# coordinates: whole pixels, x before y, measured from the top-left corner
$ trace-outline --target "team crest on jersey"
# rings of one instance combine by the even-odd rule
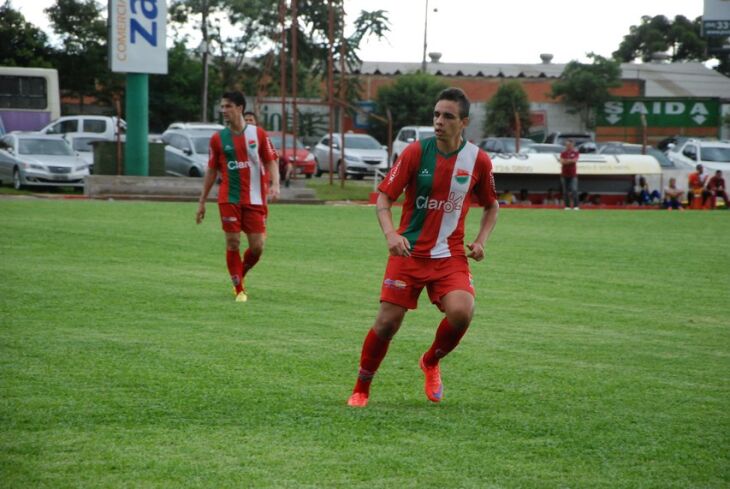
[[[457,169],[454,179],[460,184],[464,184],[467,183],[471,175],[468,171],[461,169]]]
[[[255,140],[249,140],[248,143],[249,148],[255,148],[257,144]]]

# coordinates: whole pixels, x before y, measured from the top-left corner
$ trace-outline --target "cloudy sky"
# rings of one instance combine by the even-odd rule
[[[534,0],[428,0],[428,51],[442,52],[442,62],[525,63],[539,63],[539,53],[550,53],[554,55],[554,62],[563,63],[574,59],[584,61],[588,52],[609,56],[616,49],[631,26],[639,23],[642,15],[652,16],[662,14],[671,18],[678,14],[693,19],[703,14],[704,0],[554,0],[550,1]],[[372,39],[363,44],[360,54],[362,59],[370,61],[403,61],[418,62],[422,59],[426,0],[345,0],[345,7],[348,18],[352,19],[362,10],[387,10],[392,28],[386,39],[379,41]],[[21,10],[28,20],[50,32],[43,9],[52,4],[53,0],[39,0],[27,1],[11,0],[14,8]]]

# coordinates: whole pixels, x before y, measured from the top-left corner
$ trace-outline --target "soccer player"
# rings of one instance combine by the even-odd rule
[[[499,208],[489,156],[475,145],[464,140],[462,134],[469,121],[469,101],[462,90],[450,87],[439,94],[433,114],[435,137],[411,143],[403,152],[394,166],[378,188],[376,211],[390,253],[381,288],[380,305],[374,324],[367,334],[362,349],[359,372],[353,392],[347,402],[350,407],[365,407],[368,403],[371,381],[386,354],[390,341],[397,332],[408,309],[415,309],[422,289],[426,286],[430,300],[446,315],[438,326],[432,346],[420,357],[419,365],[424,373],[426,397],[433,402],[441,402],[443,394],[439,361],[456,347],[471,322],[474,306],[474,290],[467,257],[480,261],[485,257],[484,246],[496,222]],[[464,223],[470,205],[474,200],[484,207],[479,230],[475,239],[464,247]],[[394,228],[391,207],[405,189],[406,195],[399,229]]]
[[[233,285],[236,302],[246,302],[248,297],[244,285],[245,274],[260,260],[266,239],[267,196],[275,200],[280,194],[279,184],[278,157],[265,131],[257,126],[246,124],[243,117],[246,104],[244,96],[239,90],[223,93],[220,105],[220,110],[228,127],[214,134],[210,141],[210,155],[195,220],[199,225],[206,215],[205,203],[208,195],[219,174],[221,178],[218,197],[219,210],[226,241],[226,261]],[[241,258],[240,251],[240,232],[246,233],[248,248]],[[270,174],[271,186],[267,185]]]

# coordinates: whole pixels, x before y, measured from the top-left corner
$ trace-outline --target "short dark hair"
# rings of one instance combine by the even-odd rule
[[[232,102],[237,106],[242,106],[245,111],[246,106],[246,102],[244,94],[240,91],[228,91],[223,93],[222,98],[228,100]]]
[[[462,119],[469,116],[470,107],[470,103],[464,91],[459,88],[451,87],[441,91],[438,96],[437,101],[446,100],[458,103],[459,107],[459,115]]]
[[[258,121],[258,117],[256,115],[253,111],[246,111],[242,113],[244,117],[248,115],[253,116],[254,120]]]

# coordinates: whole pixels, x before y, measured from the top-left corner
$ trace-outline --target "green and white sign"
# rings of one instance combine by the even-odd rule
[[[718,127],[720,123],[720,105],[718,99],[702,98],[688,98],[684,99],[672,98],[627,98],[607,102],[597,110],[597,122],[599,126],[630,127],[642,127],[642,115],[646,120],[647,127]]]

